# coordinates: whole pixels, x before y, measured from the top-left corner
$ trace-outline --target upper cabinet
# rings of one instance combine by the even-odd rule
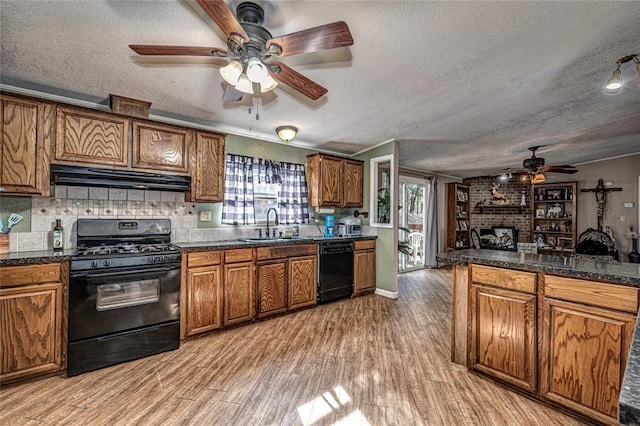
[[[318,153],[307,156],[307,177],[309,196],[309,204],[314,207],[326,206],[345,207],[363,207],[363,162],[341,158]]]
[[[39,195],[46,196],[50,195],[49,176],[49,164],[54,115],[53,106],[42,102],[3,95],[0,95],[0,114],[2,118],[0,125],[0,185],[5,193],[19,195]]]
[[[192,167],[196,170],[192,174],[192,182],[190,198],[194,201],[211,202],[220,202],[223,200],[224,180],[224,169],[225,159],[224,155],[225,141],[224,137],[217,134],[197,132],[195,140],[195,165]]]
[[[136,169],[157,170],[185,174],[189,173],[189,160],[193,131],[189,129],[139,121],[133,121],[132,146],[133,152],[132,167]]]
[[[57,131],[53,163],[95,164],[127,167],[129,163],[129,127],[131,121],[127,118],[107,113],[75,108],[57,107]]]

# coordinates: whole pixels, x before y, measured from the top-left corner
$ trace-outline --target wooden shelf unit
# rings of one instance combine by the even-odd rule
[[[566,182],[564,183],[556,183],[533,185],[531,191],[532,206],[531,211],[531,233],[533,242],[536,243],[542,238],[543,245],[538,245],[538,252],[544,254],[573,255],[576,243],[576,204],[577,186],[576,182]]]
[[[470,229],[470,224],[471,206],[470,201],[469,186],[457,183],[447,183],[447,248],[456,249],[454,250],[471,248]]]

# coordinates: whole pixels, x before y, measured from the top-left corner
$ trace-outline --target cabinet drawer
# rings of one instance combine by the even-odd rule
[[[375,249],[376,241],[374,240],[370,240],[358,241],[357,239],[354,243],[355,250]]]
[[[0,287],[8,287],[28,284],[32,284],[54,282],[61,282],[61,277],[60,264],[57,263],[53,264],[30,265],[20,266],[0,267]]]
[[[248,248],[246,249],[241,249],[225,250],[225,263],[249,262],[253,260],[253,248]]]
[[[536,274],[532,273],[492,267],[477,265],[472,265],[472,282],[508,289],[530,293],[536,293]]]
[[[579,279],[545,275],[545,297],[552,297],[558,299],[575,302],[637,314],[638,309],[638,288],[621,285],[610,284]]]
[[[189,268],[208,265],[217,265],[221,263],[222,251],[207,251],[191,253],[187,254],[187,265]]]
[[[259,247],[257,250],[257,260],[273,259],[311,255],[317,255],[317,244],[293,244],[291,245],[286,245],[266,247]]]

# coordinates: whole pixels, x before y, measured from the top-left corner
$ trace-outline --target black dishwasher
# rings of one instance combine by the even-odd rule
[[[354,246],[353,241],[326,241],[319,244],[319,277],[317,297],[318,304],[320,304],[339,299],[350,297],[353,291],[353,258]]]

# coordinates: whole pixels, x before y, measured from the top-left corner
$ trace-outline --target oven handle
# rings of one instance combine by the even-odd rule
[[[82,273],[72,273],[70,277],[77,278],[86,278],[84,277],[93,278],[97,278],[128,275],[137,274],[147,273],[166,272],[180,268],[180,266],[179,265],[172,267],[156,268],[133,271],[114,272],[94,273],[90,272]]]

